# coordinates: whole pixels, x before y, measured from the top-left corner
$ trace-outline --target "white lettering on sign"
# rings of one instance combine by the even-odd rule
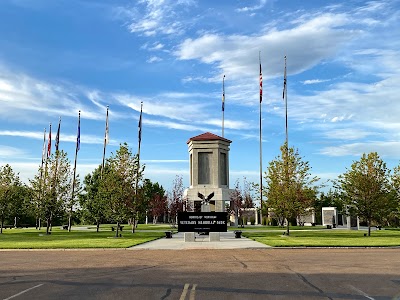
[[[180,221],[180,224],[194,224],[195,226],[196,222],[197,221]]]

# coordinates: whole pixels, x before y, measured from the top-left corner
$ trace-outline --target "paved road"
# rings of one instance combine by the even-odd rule
[[[400,299],[400,249],[268,249],[232,249],[228,250],[208,249],[180,250],[68,250],[38,251],[0,251],[0,299],[173,299],[185,300],[214,299],[378,299]]]

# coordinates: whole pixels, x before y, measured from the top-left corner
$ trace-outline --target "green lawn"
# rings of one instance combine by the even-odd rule
[[[238,227],[232,226],[228,227],[228,231],[242,230],[249,231],[282,231],[282,232],[286,230],[286,227],[272,226],[249,225],[247,225],[243,226],[245,227]],[[326,226],[318,225],[316,226],[290,226],[290,230],[307,230],[305,231],[313,230],[317,230],[326,229]]]
[[[106,231],[104,227],[98,233],[93,230],[74,230],[70,232],[57,228],[53,228],[51,235],[46,235],[45,227],[39,231],[35,229],[4,229],[2,234],[0,234],[0,249],[47,249],[70,248],[125,248],[144,243],[165,236],[164,232],[150,231],[143,232],[139,231],[132,234],[128,227],[121,232],[122,237],[115,238],[115,232],[111,232],[110,225]]]
[[[363,230],[358,231],[350,230],[315,230],[307,231],[303,230],[295,231],[290,231],[290,236],[283,235],[284,229],[281,228],[280,232],[270,231],[257,232],[253,231],[243,231],[242,235],[249,238],[267,245],[278,247],[379,247],[400,246],[400,232],[392,230],[382,230],[372,231],[370,237],[364,236],[367,232]]]
[[[139,231],[143,230],[156,231],[164,231],[168,230],[177,231],[177,227],[172,229],[171,225],[167,224],[154,224],[156,225],[150,224],[138,224],[137,228],[134,230],[139,230]],[[110,230],[111,228],[116,226],[116,224],[100,224],[100,230]],[[94,225],[80,225],[76,227],[85,227],[92,230],[96,230],[96,226]],[[125,227],[122,229],[125,231],[130,231],[131,229],[131,225],[127,224],[120,224]]]

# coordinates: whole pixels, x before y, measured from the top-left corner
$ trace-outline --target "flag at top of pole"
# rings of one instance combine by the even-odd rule
[[[138,126],[138,136],[139,150],[140,148],[141,139],[142,127],[142,112],[143,102],[141,102],[141,108],[139,121]]]
[[[105,144],[108,145],[109,143],[109,125],[108,116],[109,106],[107,106],[106,119],[105,137]]]
[[[43,140],[42,155],[42,164],[44,163],[46,155],[46,128],[44,128],[44,136]]]
[[[50,157],[51,153],[51,128],[52,124],[50,122],[49,135],[48,140],[47,153],[47,157]]]
[[[55,148],[57,152],[59,149],[60,132],[61,117],[59,119],[58,128],[55,141]]]
[[[222,111],[224,112],[225,97],[224,81],[225,76],[224,74],[223,77],[223,85],[222,100]]]
[[[76,151],[77,153],[80,149],[80,111],[79,109],[78,122],[78,129],[77,136]]]
[[[286,61],[287,59],[285,54],[284,58],[285,62],[284,69],[284,74],[283,89],[283,100],[285,99],[285,95],[287,87],[287,74],[286,65]]]
[[[260,104],[262,101],[262,92],[263,88],[262,85],[262,69],[261,62],[261,58],[259,57],[260,73],[259,81],[260,83]]]

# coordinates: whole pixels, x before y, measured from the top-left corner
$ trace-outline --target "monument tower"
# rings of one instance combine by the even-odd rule
[[[226,211],[225,204],[230,204],[230,195],[232,191],[229,187],[229,149],[231,141],[227,139],[211,133],[207,132],[191,138],[187,142],[188,146],[190,167],[190,187],[185,192],[190,209],[198,212],[202,211],[221,212]]]

